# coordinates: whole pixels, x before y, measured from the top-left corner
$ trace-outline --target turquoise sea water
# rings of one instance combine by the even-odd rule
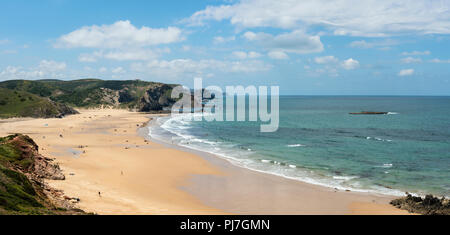
[[[330,97],[285,96],[280,98],[280,129],[274,133],[259,133],[260,122],[193,122],[175,118],[162,118],[157,121],[162,125],[151,128],[150,132],[152,137],[177,144],[215,154],[229,160],[236,165],[307,182],[342,189],[377,192],[396,195],[401,195],[406,191],[418,194],[431,193],[444,196],[450,196],[450,97]],[[350,112],[385,111],[390,115],[349,115]]]

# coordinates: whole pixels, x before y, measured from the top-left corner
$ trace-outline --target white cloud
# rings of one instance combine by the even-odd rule
[[[253,59],[258,58],[262,56],[261,54],[257,52],[251,51],[252,52],[248,52],[248,58],[252,58]]]
[[[243,36],[248,40],[257,42],[263,46],[266,50],[273,51],[277,51],[287,53],[293,53],[302,54],[315,53],[323,51],[324,47],[320,39],[320,36],[313,36],[305,34],[302,30],[297,30],[287,33],[283,33],[275,36],[267,33],[262,33],[246,32]]]
[[[248,52],[240,51],[234,51],[232,54],[233,57],[243,60],[244,59],[253,59],[258,58],[262,56],[260,53],[252,51]]]
[[[342,0],[331,3],[327,0],[282,0],[278,1],[268,0],[242,0],[232,4],[217,6],[209,6],[204,9],[193,14],[190,18],[185,20],[190,25],[201,25],[208,20],[214,20],[218,21],[227,20],[232,24],[242,28],[269,27],[288,29],[294,29],[302,27],[309,27],[320,26],[337,35],[370,36],[382,36],[414,33],[423,34],[450,34],[450,1],[436,1],[384,0],[370,0],[364,1]]]
[[[190,77],[194,75],[205,75],[211,76],[212,72],[233,73],[253,73],[271,70],[272,66],[262,61],[256,60],[234,61],[207,60],[177,59],[173,60],[154,60],[147,63],[132,63],[131,69],[135,72],[147,73],[158,76],[175,78],[186,77]]]
[[[356,48],[363,48],[365,49],[374,47],[374,44],[373,43],[369,43],[364,40],[359,40],[361,41],[354,41],[350,43],[350,46]]]
[[[339,59],[334,56],[321,56],[323,57],[318,57],[314,58],[314,62],[318,64],[327,65],[335,65],[340,64],[341,67],[347,70],[352,70],[358,68],[359,68],[360,64],[359,61],[355,60],[352,58],[350,58],[341,62],[340,63]]]
[[[425,55],[429,55],[432,53],[429,51],[413,51],[411,52],[403,52],[402,55],[406,56],[410,56]]]
[[[450,59],[446,60],[443,60],[435,58],[435,59],[430,60],[430,62],[435,63],[450,63]]]
[[[100,73],[106,73],[108,71],[106,67],[101,67],[99,70]]]
[[[121,67],[117,67],[117,68],[112,69],[112,73],[117,74],[122,74],[127,72]]]
[[[140,47],[178,42],[183,40],[182,31],[178,28],[174,27],[162,28],[150,28],[145,26],[138,28],[131,24],[130,21],[118,21],[113,24],[97,26],[97,25],[83,27],[60,37],[54,45],[56,48],[109,48]]]
[[[64,78],[66,74],[62,73],[68,68],[65,62],[60,62],[49,60],[42,60],[38,66],[28,68],[24,68],[19,66],[7,66],[4,70],[0,72],[0,79],[4,80],[19,79],[35,79],[52,78],[57,79]]]
[[[277,50],[273,50],[275,51],[270,51],[268,54],[269,57],[273,59],[283,60],[285,59],[289,59],[289,57],[285,52]]]
[[[224,43],[228,42],[233,41],[235,40],[235,36],[226,37],[218,36],[216,37],[214,37],[213,42],[216,44]]]
[[[321,67],[316,69],[315,71],[316,75],[318,74],[322,74],[326,73],[330,76],[335,77],[339,76],[338,69],[352,70],[356,69],[360,67],[360,63],[357,60],[350,58],[346,60],[341,61],[337,58],[334,56],[323,56],[321,57],[316,57],[314,58],[314,62],[319,65],[321,65]]]
[[[165,50],[163,49],[157,49],[153,50],[147,49],[130,49],[126,50],[119,50],[105,51],[107,52],[101,51],[97,51],[90,54],[82,54],[78,57],[80,62],[95,62],[101,58],[112,60],[121,61],[142,61],[155,59],[161,54],[170,52],[169,48]]]
[[[336,57],[332,56],[324,56],[322,57],[317,57],[314,59],[315,63],[320,64],[337,63],[339,61]]]
[[[407,58],[403,58],[402,57],[401,62],[405,64],[416,63],[421,63],[422,61],[423,60],[419,58],[409,57],[405,57]]]
[[[79,61],[82,62],[86,62],[90,63],[97,62],[97,60],[98,56],[94,53],[95,54],[81,54],[78,58]]]
[[[386,40],[381,40],[369,41],[369,42],[365,40],[354,41],[349,44],[351,46],[349,47],[364,49],[374,48],[378,48],[383,50],[389,48],[390,48],[390,46],[396,45],[400,43],[399,41],[391,39],[384,39]]]
[[[153,59],[157,57],[156,53],[150,50],[133,50],[131,51],[116,51],[108,52],[104,54],[103,55],[104,58],[113,60],[122,61],[148,60]]]
[[[233,57],[235,57],[239,59],[246,59],[247,57],[247,53],[242,51],[236,51],[232,53]]]
[[[345,69],[348,70],[352,70],[358,68],[359,68],[360,64],[359,61],[355,60],[351,58],[349,59],[348,59],[342,62],[341,66]]]
[[[56,71],[60,71],[65,70],[67,66],[65,62],[60,62],[49,60],[42,60],[39,65],[39,68],[44,71],[49,71],[53,72]]]
[[[10,42],[8,39],[1,39],[0,41],[0,45],[4,45]]]
[[[413,69],[405,69],[401,70],[398,74],[398,76],[410,76],[414,74],[415,72],[415,70]]]

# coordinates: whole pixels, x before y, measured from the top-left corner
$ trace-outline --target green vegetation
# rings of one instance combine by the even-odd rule
[[[55,214],[85,214],[82,211],[70,208],[59,208],[50,200],[44,192],[43,183],[41,178],[43,177],[35,168],[39,161],[44,161],[37,152],[38,147],[30,137],[17,134],[0,138],[0,215],[8,214],[29,215],[39,215],[44,214],[48,215]]]
[[[43,117],[45,118],[62,116],[66,114],[75,113],[75,111],[70,108],[66,106],[52,101],[47,98],[44,98],[34,94],[25,91],[0,88],[0,118],[25,117],[34,117],[38,118]]]
[[[141,111],[162,111],[165,107],[169,107],[176,101],[170,98],[172,89],[177,85],[170,85],[159,83],[136,80],[122,81],[106,81],[95,79],[83,79],[71,81],[49,80],[30,81],[24,80],[15,80],[0,82],[0,118],[23,117],[49,118],[54,117],[61,117],[67,114],[73,114],[77,112],[70,107],[90,108],[103,106]]]
[[[65,104],[76,107],[97,107],[102,105],[120,108],[136,109],[140,111],[144,105],[151,102],[150,106],[160,110],[165,106],[169,106],[172,101],[170,98],[171,91],[175,85],[168,85],[160,83],[140,81],[141,80],[115,81],[105,81],[97,79],[83,79],[81,80],[68,81],[52,80],[29,81],[21,80],[16,80],[1,82],[0,87],[12,90],[27,92],[42,97],[48,98],[56,102]],[[159,97],[164,97],[165,102],[159,102]],[[151,100],[144,98],[149,96],[154,97]]]
[[[46,199],[43,195],[38,193],[33,184],[24,174],[15,169],[27,169],[31,163],[29,160],[24,164],[26,160],[20,153],[16,146],[9,142],[17,135],[7,136],[9,137],[0,138],[0,214],[53,214],[49,209],[45,207],[43,203]]]

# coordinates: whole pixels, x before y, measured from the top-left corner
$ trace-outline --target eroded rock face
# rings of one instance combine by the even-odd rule
[[[50,214],[73,215],[81,215],[87,213],[77,208],[77,204],[82,199],[64,196],[63,191],[50,187],[44,179],[64,180],[65,177],[58,165],[53,163],[52,159],[46,158],[38,153],[38,146],[29,136],[17,134],[0,138],[0,147],[1,151],[0,158],[0,214]]]
[[[141,98],[139,103],[137,109],[142,112],[157,111],[161,111],[165,107],[171,106],[175,101],[171,99],[169,95],[166,93],[170,93],[172,89],[172,87],[168,85],[162,84],[164,85],[156,86],[152,87],[147,90],[142,98]]]
[[[29,137],[24,135],[15,135],[8,143],[16,147],[16,150],[19,151],[19,158],[21,162],[24,162],[28,164],[20,164],[15,166],[25,174],[29,174],[34,177],[39,178],[55,180],[65,180],[65,177],[60,168],[58,164],[53,164],[51,159],[45,157],[39,154],[38,150],[39,148],[37,144]]]
[[[445,198],[440,199],[431,195],[428,195],[424,198],[413,196],[407,193],[407,196],[403,198],[393,200],[391,203],[393,205],[400,209],[406,210],[412,213],[416,213],[426,215],[450,215],[450,200]]]

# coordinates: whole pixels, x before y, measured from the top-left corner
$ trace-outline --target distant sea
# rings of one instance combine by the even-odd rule
[[[214,154],[226,159],[239,166],[284,177],[324,186],[346,190],[381,193],[400,196],[407,192],[423,195],[430,193],[442,196],[450,196],[450,97],[414,97],[312,96],[281,96],[280,101],[280,129],[274,133],[259,133],[260,122],[197,122],[168,117],[157,119],[158,125],[151,126],[149,131],[152,138]],[[377,111],[389,112],[389,115],[349,115],[350,112]]]

